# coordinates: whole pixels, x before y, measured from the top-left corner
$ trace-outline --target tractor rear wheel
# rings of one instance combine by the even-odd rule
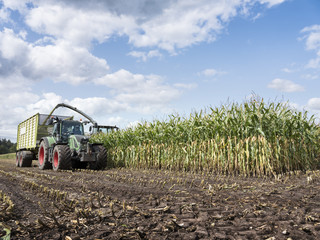
[[[31,167],[32,163],[33,155],[33,153],[29,151],[21,151],[20,153],[19,166],[22,167]]]
[[[90,168],[94,170],[102,170],[106,168],[107,164],[107,152],[104,146],[98,145],[99,146],[94,146],[95,153],[96,152],[98,152],[96,161],[94,162],[90,162]]]
[[[49,161],[49,147],[45,140],[43,140],[40,145],[38,153],[38,163],[39,167],[41,170],[48,169],[51,167],[51,163]]]
[[[66,170],[72,169],[71,152],[69,146],[65,145],[56,145],[53,152],[53,161],[52,166],[53,164],[53,170],[57,171],[57,170],[61,169]]]

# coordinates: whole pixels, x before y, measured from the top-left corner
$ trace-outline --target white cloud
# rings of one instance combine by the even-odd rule
[[[283,68],[282,71],[287,73],[291,73],[295,71],[294,70],[287,68]]]
[[[172,53],[178,48],[183,48],[204,41],[211,41],[215,40],[216,36],[222,29],[224,24],[237,14],[237,9],[242,6],[242,1],[200,1],[202,2],[187,0],[181,1],[173,1],[170,7],[162,9],[162,13],[153,18],[146,21],[139,25],[138,31],[133,31],[129,38],[131,43],[138,47],[152,47],[156,46]]]
[[[200,74],[208,77],[209,76],[213,76],[217,75],[218,71],[214,69],[205,69],[207,70],[203,70]]]
[[[308,68],[320,69],[320,25],[314,25],[306,27],[300,31],[305,34],[302,39],[305,39],[306,43],[305,42],[307,51],[308,50],[311,50],[316,52],[317,56],[316,58],[310,60],[308,64],[305,66]]]
[[[55,43],[42,46],[33,45],[23,40],[20,34],[16,34],[10,29],[5,29],[0,34],[0,56],[1,66],[0,68],[1,76],[15,75],[19,75],[27,79],[35,81],[50,78],[56,81],[65,81],[74,84],[82,83],[101,76],[105,74],[109,68],[105,60],[94,56],[85,48],[78,47],[73,45],[69,42],[63,41],[55,41]]]
[[[184,48],[205,41],[209,42],[214,41],[216,37],[230,20],[237,15],[246,14],[253,7],[257,0],[218,0],[214,1],[208,0],[195,1],[191,0],[174,0],[152,1],[143,0],[127,1],[122,0],[96,1],[89,2],[80,0],[76,1],[52,1],[48,0],[26,1],[8,0],[3,3],[5,7],[19,11],[25,15],[26,22],[35,32],[48,35],[71,42],[75,45],[88,47],[93,40],[100,42],[105,42],[112,36],[128,36],[130,43],[137,47],[149,47],[167,50],[171,53],[175,53],[177,49]],[[259,0],[259,4],[265,4],[269,7],[279,4],[286,0]],[[34,6],[25,11],[27,2],[32,2]]]
[[[134,74],[124,69],[123,69],[111,74],[107,74],[100,78],[94,80],[94,83],[98,85],[104,85],[110,88],[114,89],[118,91],[135,91],[141,89],[141,88],[150,77],[150,81],[153,77],[154,76],[145,77],[144,75],[140,74]]]
[[[199,76],[212,77],[214,77],[220,75],[226,74],[227,73],[223,71],[219,71],[215,69],[211,68],[210,69],[206,69],[198,73]]]
[[[18,36],[14,34],[13,30],[6,28],[4,28],[3,32],[0,32],[0,47],[1,55],[4,59],[14,61],[19,61],[18,58],[21,61],[25,61],[26,56],[29,51],[29,44],[28,44],[22,39]]]
[[[311,74],[305,74],[301,76],[301,77],[305,79],[312,80],[319,79],[320,78],[319,75]]]
[[[0,11],[0,22],[9,22],[10,20],[9,15],[10,17],[9,11],[7,9],[3,8],[1,8]]]
[[[305,90],[304,87],[289,80],[281,79],[277,78],[273,80],[269,83],[268,87],[271,88],[278,90],[282,92],[300,92]]]
[[[177,83],[173,85],[178,88],[189,89],[189,90],[192,89],[196,88],[198,85],[194,83],[189,84]]]
[[[267,4],[267,5],[269,8],[282,3],[286,1],[287,0],[260,0],[260,3],[263,4]]]
[[[307,107],[312,110],[316,110],[319,111],[320,109],[320,98],[312,98],[308,100]]]
[[[180,96],[181,92],[177,89],[165,83],[163,79],[159,76],[155,75],[150,75],[146,76],[139,74],[134,74],[126,70],[122,69],[112,74],[108,74],[94,81],[98,85],[104,85],[110,88],[114,89],[113,92],[117,101],[121,102],[125,102],[136,105],[131,108],[137,111],[141,110],[145,113],[147,112],[152,113],[158,111],[162,109],[167,109],[167,105],[175,99]]]
[[[307,68],[320,69],[320,56],[314,59],[311,59],[306,66]]]
[[[30,0],[2,0],[3,5],[7,8],[13,10],[17,10],[21,12],[25,12],[27,9],[27,8],[26,4],[32,1]]]
[[[47,92],[49,93],[45,93],[40,96],[42,97],[38,96],[39,100],[35,101],[32,103],[26,105],[26,110],[29,112],[34,114],[38,112],[39,113],[46,113],[46,114],[50,113],[53,108],[59,103],[63,102],[63,97],[58,95],[57,94],[52,92]]]
[[[73,84],[77,84],[89,81],[94,78],[100,77],[108,71],[109,67],[104,59],[98,58],[92,55],[87,49],[75,46],[68,42],[64,41],[57,41],[55,45],[37,46],[33,47],[30,55],[33,72],[35,76],[39,75],[38,78],[50,78],[56,81],[66,81]]]
[[[16,135],[17,124],[31,115],[26,111],[25,106],[39,100],[39,96],[31,92],[27,82],[22,81],[18,76],[10,76],[5,79],[0,79],[0,134],[1,137],[9,137],[12,139],[14,139]]]
[[[151,58],[158,57],[158,58],[162,57],[162,54],[157,50],[152,50],[148,52],[138,51],[133,51],[128,53],[129,56],[135,57],[141,59],[141,61],[145,62],[149,59]]]
[[[254,22],[262,16],[261,13],[259,13],[255,15],[252,19],[253,23]]]
[[[309,50],[318,50],[320,47],[320,25],[314,25],[312,26],[308,26],[301,30],[302,33],[307,33],[306,37],[305,35],[306,41],[306,48]]]
[[[96,9],[85,9],[85,11],[63,4],[60,5],[56,2],[49,2],[40,5],[37,7],[30,10],[26,17],[26,22],[34,31],[42,34],[46,34],[68,41],[77,46],[84,46],[88,47],[93,38],[101,43],[108,39],[112,34],[121,35],[127,33],[128,28],[131,30],[135,28],[135,21],[129,16],[123,15],[119,16],[111,12],[103,11],[100,10],[98,4]]]
[[[113,99],[109,99],[101,97],[92,97],[88,98],[75,98],[70,101],[65,101],[66,103],[71,105],[72,106],[76,107],[89,115],[98,116],[102,115],[105,116],[109,114],[114,114],[121,111],[126,110],[129,108],[129,104],[119,102]]]

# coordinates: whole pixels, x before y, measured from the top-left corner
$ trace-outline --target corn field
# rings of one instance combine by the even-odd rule
[[[109,153],[109,161],[115,166],[120,166],[138,168],[148,168],[193,171],[204,171],[235,175],[273,175],[289,171],[314,169],[319,166],[320,138],[320,127],[315,122],[315,116],[308,117],[307,112],[301,112],[291,109],[288,103],[272,102],[266,103],[263,99],[255,98],[241,104],[233,103],[192,113],[187,118],[176,115],[169,116],[167,121],[156,120],[140,124],[134,128],[130,128],[106,135],[96,135],[93,139],[98,142],[103,142]]]

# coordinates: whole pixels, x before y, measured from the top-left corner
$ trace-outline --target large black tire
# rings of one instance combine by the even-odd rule
[[[45,140],[41,141],[38,153],[38,165],[41,170],[47,169],[51,168],[52,165],[51,164],[49,161],[49,147]]]
[[[57,171],[58,170],[67,170],[72,169],[71,152],[69,146],[65,145],[56,145],[53,152],[53,163],[52,161],[53,170]]]
[[[21,152],[19,151],[17,152],[16,153],[16,167],[20,167],[20,156]]]
[[[94,147],[95,152],[98,152],[97,156],[97,160],[94,162],[90,162],[90,168],[94,170],[102,170],[106,168],[107,164],[107,152],[105,148],[103,146],[99,145]]]
[[[20,153],[20,157],[19,166],[22,167],[30,167],[32,166],[33,154],[31,151],[21,151]]]

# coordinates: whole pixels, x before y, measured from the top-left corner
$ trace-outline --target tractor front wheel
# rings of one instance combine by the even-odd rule
[[[52,161],[53,170],[57,171],[57,170],[61,169],[66,170],[72,169],[71,152],[69,146],[65,145],[56,145],[53,152],[53,163]]]
[[[41,170],[48,169],[50,168],[51,164],[49,161],[49,147],[45,140],[43,140],[40,144],[39,150],[38,153],[38,165]]]

